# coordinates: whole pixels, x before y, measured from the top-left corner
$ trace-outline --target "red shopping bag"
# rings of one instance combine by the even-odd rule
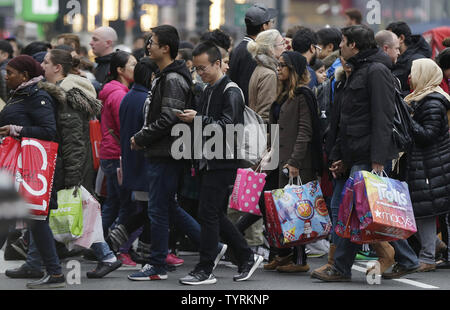
[[[93,166],[95,171],[99,170],[100,162],[100,158],[99,153],[100,145],[102,137],[100,122],[96,119],[95,120],[91,120],[89,123],[90,131],[90,138],[92,150],[93,160]]]
[[[48,215],[51,193],[53,185],[53,180],[57,156],[58,144],[53,142],[29,138],[23,138],[21,144],[21,153],[18,160],[18,172],[19,192],[24,198],[30,211],[31,218],[41,220],[45,219]]]
[[[10,137],[5,137],[2,141],[0,145],[0,168],[9,172],[10,174],[15,175],[16,173],[18,157],[20,156],[21,149],[20,141],[14,138]]]

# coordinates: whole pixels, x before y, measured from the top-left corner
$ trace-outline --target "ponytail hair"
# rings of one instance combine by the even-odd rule
[[[105,84],[106,84],[114,80],[117,80],[119,75],[117,69],[120,68],[124,68],[126,65],[131,55],[130,53],[124,51],[118,50],[116,52],[112,53],[110,64],[110,71],[104,83]]]
[[[254,58],[258,55],[264,54],[272,57],[274,53],[274,50],[277,38],[281,35],[279,31],[275,29],[270,29],[272,30],[267,30],[259,33],[255,40],[248,43],[247,48],[249,52],[252,56]]]
[[[69,51],[61,49],[53,49],[49,51],[50,55],[50,60],[54,65],[58,65],[58,64],[62,66],[63,74],[65,77],[69,74],[79,74],[79,70],[80,60],[78,57],[72,57],[71,53]]]

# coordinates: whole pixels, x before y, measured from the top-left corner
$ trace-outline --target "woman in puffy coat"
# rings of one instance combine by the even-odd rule
[[[44,74],[40,65],[31,57],[26,55],[22,55],[12,59],[7,65],[5,78],[8,88],[12,90],[7,104],[0,114],[0,136],[10,136],[19,138],[23,137],[32,138],[49,141],[55,141],[56,135],[56,124],[52,98],[48,93],[37,87],[38,82],[42,80]],[[32,238],[46,268],[47,274],[45,275],[39,270],[36,272],[34,277],[42,277],[39,281],[27,283],[27,288],[56,288],[65,286],[65,279],[56,250],[52,232],[49,226],[47,216],[46,220],[29,220],[28,222]],[[26,263],[17,270],[24,274],[29,274],[32,270]],[[54,210],[55,206],[53,198],[50,202],[50,208]]]
[[[418,230],[417,235],[421,243],[421,249],[419,258],[421,266],[418,271],[425,272],[435,270],[436,224],[436,217],[450,213],[450,139],[447,113],[450,108],[450,96],[439,87],[443,77],[442,71],[436,63],[430,59],[420,59],[413,62],[410,78],[414,91],[404,99],[413,108],[413,135],[414,143],[407,155],[407,180],[409,187]]]
[[[56,119],[59,144],[59,163],[55,172],[55,191],[82,186],[93,195],[94,174],[89,129],[89,121],[100,113],[102,103],[96,99],[96,91],[89,79],[70,73],[75,71],[80,62],[72,57],[70,52],[58,49],[54,49],[47,53],[42,64],[47,82],[41,82],[37,85],[48,92],[55,100]],[[110,249],[106,242],[95,242],[91,247],[99,261],[97,266],[94,270],[87,273],[87,278],[101,278],[120,267],[121,263]]]
[[[110,227],[118,216],[118,224],[124,224],[130,212],[131,200],[131,191],[119,186],[117,175],[117,170],[120,166],[121,149],[120,148],[120,125],[119,112],[121,101],[128,92],[131,84],[134,80],[134,68],[137,63],[136,59],[129,53],[122,51],[118,51],[113,53],[111,58],[110,73],[103,88],[98,95],[103,104],[101,112],[101,122],[102,138],[100,146],[100,162],[101,168],[105,174],[107,185],[107,198],[103,206],[102,213],[103,229],[106,237]]]

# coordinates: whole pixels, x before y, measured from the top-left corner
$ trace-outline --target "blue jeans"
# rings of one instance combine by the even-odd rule
[[[407,240],[398,240],[390,243],[393,247],[395,251],[395,260],[398,264],[406,269],[414,269],[420,266],[419,261],[419,260],[416,254],[409,244]]]
[[[339,209],[341,201],[341,197],[346,181],[347,180],[341,179],[335,179],[333,182],[333,194],[331,198],[331,203],[330,203],[332,223],[332,229],[331,240],[333,244],[336,244],[338,236],[337,235],[335,231],[336,226],[338,218]]]
[[[334,267],[342,274],[345,276],[351,276],[351,269],[353,265],[357,252],[361,249],[361,245],[356,244],[351,242],[350,239],[336,238],[336,246],[337,246],[335,254],[335,263]],[[355,165],[351,168],[350,175],[351,177],[357,172],[362,170],[371,171],[371,166],[367,164],[363,164],[359,165]]]
[[[100,163],[103,171],[106,177],[107,187],[107,198],[102,207],[102,220],[104,235],[107,236],[109,229],[118,217],[118,224],[124,224],[129,216],[133,211],[134,203],[131,199],[131,191],[119,185],[117,177],[117,170],[120,166],[120,160],[101,160]]]
[[[169,216],[174,222],[176,229],[185,234],[192,240],[196,247],[200,247],[200,225],[185,211],[179,206],[176,200],[176,196],[183,177],[184,167],[183,161],[167,160],[160,162],[149,162],[147,169],[147,175],[149,183],[149,193],[148,214],[150,219],[151,235],[151,254],[149,259],[150,264],[161,270],[167,270],[166,259],[168,253],[169,231]]]

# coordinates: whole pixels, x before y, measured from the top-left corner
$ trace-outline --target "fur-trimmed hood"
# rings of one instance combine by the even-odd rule
[[[335,79],[337,82],[342,81],[344,81],[346,78],[346,74],[344,70],[343,66],[341,66],[337,68],[335,72]]]
[[[44,90],[55,99],[57,105],[67,105],[76,110],[88,113],[90,117],[98,116],[100,113],[102,105],[101,101],[89,95],[89,94],[96,93],[91,91],[89,86],[85,88],[85,80],[90,83],[88,80],[80,77],[80,79],[76,79],[70,78],[69,82],[64,83],[65,79],[60,85],[57,85],[47,82],[42,81],[37,84],[38,88]],[[76,83],[77,80],[83,83]],[[68,85],[72,86],[70,89]],[[70,77],[70,74],[66,79]]]
[[[258,64],[263,66],[274,71],[275,72],[277,72],[277,69],[278,61],[274,58],[264,54],[260,54],[256,56],[255,55],[255,59]]]

